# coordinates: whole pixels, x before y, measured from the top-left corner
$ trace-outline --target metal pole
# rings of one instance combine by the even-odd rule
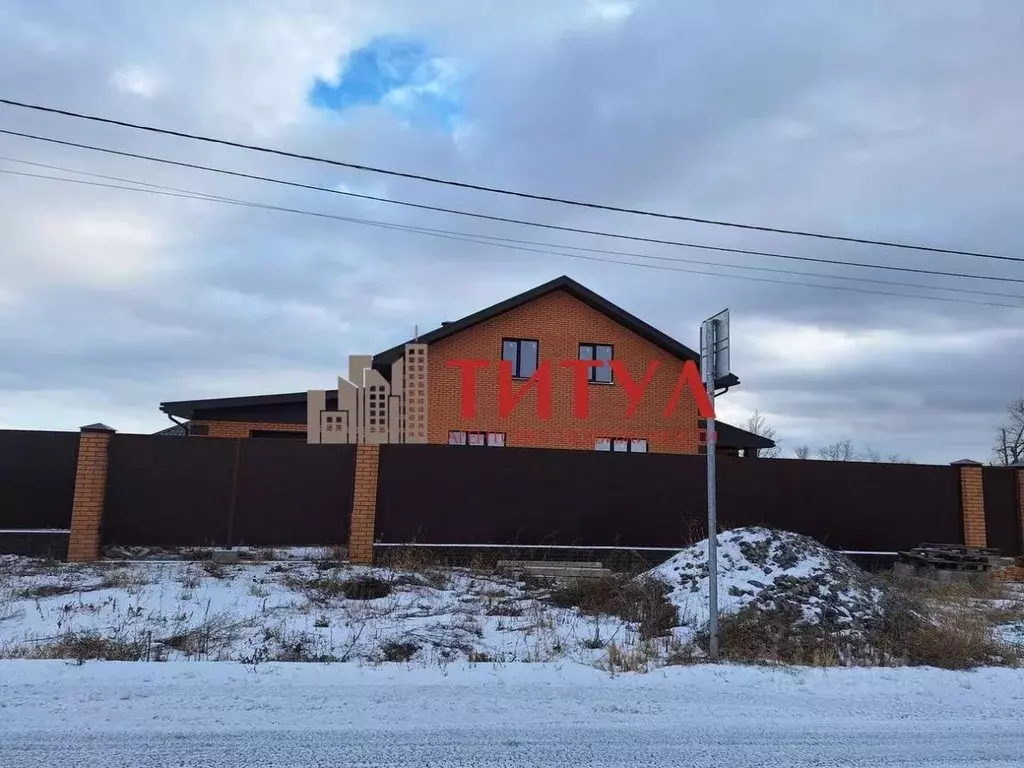
[[[719,648],[718,627],[717,541],[716,474],[716,449],[717,441],[715,420],[713,417],[706,419],[707,490],[708,514],[709,615],[709,656],[712,661],[717,660]],[[707,369],[705,373],[705,382],[709,399],[713,410],[715,393],[715,381],[717,326],[717,321],[713,320],[708,323],[707,336]]]

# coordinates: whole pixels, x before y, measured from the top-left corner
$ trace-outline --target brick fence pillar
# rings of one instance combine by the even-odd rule
[[[1019,533],[1022,555],[1019,560],[1024,566],[1024,463],[1013,464],[1016,477],[1016,497],[1018,517],[1018,533]]]
[[[965,546],[975,548],[986,548],[987,542],[985,508],[983,486],[982,463],[964,458],[951,464],[959,467],[960,475],[961,507]]]
[[[360,443],[356,447],[356,457],[353,501],[349,539],[349,559],[351,563],[369,565],[373,563],[373,543],[375,535],[375,522],[379,455],[380,445]]]
[[[108,464],[108,449],[110,440],[115,430],[103,424],[92,424],[81,428],[80,433],[68,550],[68,560],[72,562],[90,562],[98,559],[100,550],[100,529],[103,515]]]

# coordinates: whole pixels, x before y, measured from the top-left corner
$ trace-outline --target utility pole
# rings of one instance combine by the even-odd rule
[[[712,409],[712,415],[705,420],[705,439],[707,463],[707,517],[709,584],[709,656],[711,661],[717,661],[719,653],[718,615],[717,526],[716,459],[717,438],[714,415],[715,385],[719,378],[729,373],[729,312],[725,311],[703,322],[701,330],[701,359],[704,383]]]

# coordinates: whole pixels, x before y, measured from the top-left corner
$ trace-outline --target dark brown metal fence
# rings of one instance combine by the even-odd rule
[[[104,545],[141,546],[325,546],[347,543],[354,478],[354,446],[325,446],[278,440],[238,440],[114,434],[110,445],[107,494],[102,534]]]
[[[382,446],[379,473],[377,528],[379,540],[386,543],[469,544],[649,547],[680,547],[706,535],[705,457],[510,448],[494,449],[433,445]],[[718,461],[718,511],[722,527],[765,525],[810,535],[834,548],[878,552],[909,548],[925,541],[962,542],[958,469],[954,467],[780,460],[750,460],[721,457]]]
[[[380,454],[376,527],[379,541],[395,543],[500,544],[538,544],[567,546],[676,547],[702,535],[704,459],[690,456],[648,455],[523,448],[490,449],[439,445],[385,445]]]
[[[348,540],[354,484],[355,445],[313,445],[293,440],[255,438],[240,441],[236,506],[232,540],[238,546],[321,546],[345,544]]]
[[[924,542],[963,543],[959,470],[951,466],[881,464],[862,462],[835,462],[789,459],[760,459],[722,458],[717,460],[719,513],[720,525],[731,528],[757,524],[807,534],[835,549],[881,552],[906,549]]]
[[[985,502],[987,546],[999,549],[1002,556],[1015,557],[1022,554],[1021,532],[1018,508],[1016,474],[1015,469],[1000,467],[984,467],[983,472],[983,489]]]
[[[70,524],[77,461],[79,432],[1,430],[0,435],[0,529],[67,529]]]

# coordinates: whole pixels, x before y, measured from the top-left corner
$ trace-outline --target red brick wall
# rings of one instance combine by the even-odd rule
[[[304,436],[308,426],[304,423],[269,423],[234,421],[195,421],[191,424],[208,426],[209,430],[206,436],[222,438],[249,438],[252,432],[261,430],[274,431],[302,432]]]
[[[983,486],[982,466],[961,466],[961,495],[965,546],[985,549],[987,538]]]
[[[372,565],[373,559],[373,545],[375,534],[375,525],[379,456],[379,445],[359,444],[356,448],[356,459],[353,502],[349,540],[349,558],[352,563]]]
[[[80,435],[68,548],[68,560],[72,562],[90,562],[99,558],[100,544],[100,531],[104,510],[108,461],[108,446],[113,431],[98,431],[83,429]]]
[[[504,432],[508,446],[594,449],[594,437],[647,438],[650,452],[695,454],[698,450],[697,405],[688,388],[679,399],[674,413],[669,419],[663,415],[684,363],[566,292],[557,291],[429,346],[429,443],[447,443],[449,430]],[[552,415],[548,421],[537,417],[537,393],[531,389],[506,419],[499,416],[497,372],[503,338],[539,339],[539,358],[551,362],[552,386]],[[590,417],[582,421],[573,416],[573,369],[559,367],[562,360],[577,360],[579,343],[612,344],[614,358],[625,363],[634,381],[641,380],[652,360],[661,363],[632,418],[625,417],[629,400],[621,384],[589,384]],[[476,417],[467,420],[460,415],[461,371],[447,366],[446,361],[453,358],[488,359],[491,367],[476,372]],[[515,381],[512,388],[517,391],[526,383]]]

